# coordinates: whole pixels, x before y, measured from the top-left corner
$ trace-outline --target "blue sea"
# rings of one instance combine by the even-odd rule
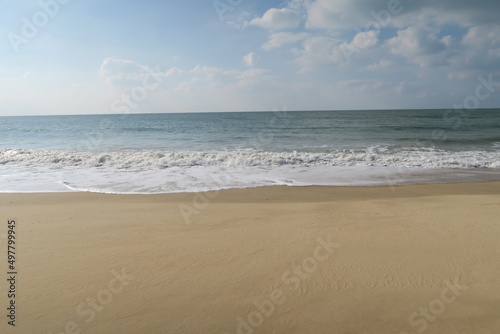
[[[268,112],[200,113],[0,117],[0,192],[53,192],[84,191],[104,193],[143,194],[185,192],[278,185],[298,186],[317,185],[341,185],[345,186],[380,185],[392,187],[398,184],[483,181],[500,180],[500,110],[465,111],[461,110],[382,110],[360,111],[281,111]]]

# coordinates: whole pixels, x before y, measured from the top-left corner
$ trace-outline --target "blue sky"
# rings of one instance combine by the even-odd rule
[[[495,108],[500,106],[500,5],[497,1],[475,0],[418,0],[302,0],[268,1],[236,0],[197,1],[191,0],[148,1],[108,0],[66,0],[12,1],[2,0],[0,26],[0,115],[71,114],[133,112],[245,111],[283,109],[293,110],[326,109],[330,110],[402,108]]]

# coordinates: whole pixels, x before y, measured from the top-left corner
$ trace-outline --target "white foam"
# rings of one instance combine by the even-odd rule
[[[431,183],[436,182],[479,181],[496,180],[500,179],[500,169],[434,169],[354,166],[294,166],[286,165],[274,167],[248,166],[233,167],[207,166],[179,167],[151,170],[131,170],[107,168],[90,168],[72,167],[60,168],[13,166],[0,166],[0,192],[61,192],[78,191],[121,194],[144,194],[196,192],[234,188],[244,188],[277,185],[297,186],[322,185],[356,186],[367,185],[380,185],[391,186],[399,184]]]
[[[211,166],[231,167],[250,166],[268,167],[289,165],[294,166],[366,166],[440,168],[500,168],[500,151],[467,151],[453,152],[423,148],[409,148],[389,149],[385,147],[373,147],[368,149],[350,150],[336,150],[326,153],[294,152],[223,151],[210,151],[206,152],[188,151],[135,151],[105,152],[45,151],[21,149],[0,149],[0,165],[8,165],[58,167],[107,168],[141,170],[152,170],[176,167]]]
[[[107,193],[140,194],[190,192],[275,185],[301,186],[312,185],[388,185],[416,183],[500,180],[500,151],[473,151],[449,152],[425,148],[401,148],[373,147],[365,150],[338,150],[326,153],[290,152],[226,151],[195,152],[189,151],[167,151],[163,152],[141,151],[110,152],[106,153],[94,152],[46,151],[17,149],[0,149],[0,192],[54,192],[83,191]]]

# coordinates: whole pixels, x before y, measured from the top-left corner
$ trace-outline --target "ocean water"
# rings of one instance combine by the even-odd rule
[[[228,113],[151,114],[60,116],[0,117],[0,192],[50,192],[83,191],[110,193],[159,193],[188,192],[275,185],[303,186],[308,185],[387,185],[444,182],[458,182],[500,180],[500,110],[461,111],[445,110],[381,110],[377,111],[328,111]]]

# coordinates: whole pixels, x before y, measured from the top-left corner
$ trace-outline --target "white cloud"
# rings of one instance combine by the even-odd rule
[[[251,67],[256,66],[258,58],[257,54],[253,52],[251,52],[243,57],[244,62],[247,66]]]
[[[220,68],[203,65],[198,65],[191,69],[183,72],[190,74],[194,74],[194,78],[195,77],[199,80],[205,80],[212,81],[227,76],[228,72],[226,72]]]
[[[340,41],[336,39],[324,36],[309,37],[303,42],[302,47],[294,50],[294,51],[298,56],[295,61],[300,67],[300,73],[308,72],[314,69],[329,66],[334,62],[342,62],[343,58],[343,55],[332,52],[332,51],[336,45],[337,47]]]
[[[361,32],[355,35],[351,42],[344,42],[333,47],[332,50],[333,56],[332,60],[336,63],[347,65],[351,63],[355,58],[357,56],[368,49],[371,48],[377,44],[378,40],[379,31],[371,30],[366,32]]]
[[[331,55],[327,55],[327,48],[305,46],[303,53],[297,63],[310,69],[314,67],[314,62],[318,60],[317,67],[324,67],[328,59],[332,65],[337,64],[359,66],[370,57],[383,57],[389,61],[403,65],[408,63],[417,64],[420,68],[448,67],[448,73],[492,68],[499,60],[497,51],[500,47],[500,28],[499,21],[494,19],[500,17],[500,7],[495,0],[480,0],[472,2],[468,0],[446,0],[440,1],[422,0],[410,2],[393,0],[373,0],[368,2],[364,0],[304,0],[306,22],[304,27],[311,38],[325,36],[344,36],[355,29],[358,33],[351,41],[345,40],[337,44],[331,45]],[[381,42],[381,30],[393,27],[399,28],[396,37]],[[278,36],[271,36],[264,46],[266,50],[271,50],[280,44]],[[372,60],[371,65],[366,63],[365,68],[372,71],[381,67],[375,67]],[[465,28],[469,30],[463,39],[459,32]],[[444,29],[450,30],[451,25],[451,31],[447,34],[442,33]]]
[[[363,49],[369,48],[375,45],[378,41],[378,39],[379,31],[373,30],[369,30],[371,31],[361,32],[357,33],[354,37],[351,43],[352,45],[353,46],[358,48]]]
[[[408,28],[397,32],[397,36],[392,38],[387,41],[387,45],[391,53],[405,57],[409,62],[417,64],[421,67],[426,67],[443,65],[447,65],[450,58],[453,54],[453,50],[448,47],[452,42],[448,36],[440,37],[438,35],[436,29],[413,27]]]
[[[500,25],[482,25],[480,26],[471,27],[466,34],[463,39],[463,44],[472,47],[479,47],[481,48],[486,47],[490,47],[495,48],[500,47]]]
[[[368,65],[365,69],[368,70],[373,71],[377,71],[388,68],[393,64],[393,62],[388,60],[382,60],[378,62],[373,64]]]
[[[99,72],[101,76],[106,76],[113,75],[117,73],[123,73],[134,74],[141,73],[148,70],[148,66],[141,65],[136,62],[131,60],[119,59],[112,57],[110,57],[103,60],[103,62],[100,67],[100,72]]]
[[[391,83],[380,80],[374,79],[358,79],[354,80],[350,80],[342,81],[338,82],[338,87],[357,90],[358,92],[373,91],[377,91],[387,87],[391,86]]]
[[[134,86],[141,83],[152,75],[161,78],[178,77],[184,73],[185,71],[176,67],[173,67],[164,72],[156,68],[156,69],[149,66],[140,64],[133,60],[119,59],[112,57],[110,57],[103,60],[98,73],[100,77],[102,77],[106,83],[114,87],[123,87]]]
[[[184,71],[176,67],[173,67],[166,71],[166,76],[168,77],[182,74]]]
[[[294,61],[301,67],[299,72],[304,73],[315,69],[329,67],[334,67],[338,65],[349,65],[355,58],[355,56],[377,45],[379,32],[373,30],[366,32],[360,32],[353,37],[352,41],[348,42],[326,36],[310,36],[303,41],[302,48],[295,48],[294,53],[299,56]]]
[[[297,28],[300,24],[302,20],[301,15],[297,11],[287,8],[270,8],[261,18],[256,18],[250,21],[247,25],[253,25],[272,30],[285,30]]]
[[[306,28],[311,29],[350,29],[363,26],[367,23],[375,19],[371,14],[372,9],[378,12],[387,8],[387,0],[372,0],[368,2],[364,0],[315,0],[306,3],[307,13]]]
[[[103,60],[99,70],[99,76],[104,77],[107,83],[115,84],[120,82],[124,83],[136,81],[143,80],[147,74],[153,71],[153,70],[147,66],[139,64],[136,62],[131,60],[119,59],[112,57],[110,57]]]
[[[223,47],[220,55],[188,54],[193,48],[172,49],[167,46],[155,49],[159,58],[177,64],[196,63],[163,69],[159,74],[152,66],[118,57],[104,59],[98,73],[81,73],[75,69],[66,81],[31,65],[29,69],[37,74],[31,77],[26,67],[17,67],[16,62],[6,63],[0,75],[0,96],[11,97],[20,105],[48,103],[46,110],[61,108],[49,101],[59,101],[64,94],[69,101],[65,88],[76,82],[95,80],[89,87],[75,86],[74,91],[83,95],[88,91],[104,100],[103,104],[107,109],[119,90],[126,90],[138,85],[151,71],[162,77],[164,84],[149,96],[148,100],[160,99],[158,111],[212,110],[249,109],[267,109],[285,104],[291,107],[315,108],[418,107],[447,107],[473,93],[479,76],[487,77],[491,73],[498,74],[500,59],[500,8],[498,0],[401,0],[401,13],[388,15],[388,4],[398,0],[285,0],[275,9],[268,5],[262,16],[256,17],[254,4],[244,2],[225,16],[223,21],[243,29],[237,32],[242,37],[228,53]],[[233,39],[235,29],[207,30],[208,44]],[[499,106],[500,95],[494,94],[483,106]],[[232,64],[230,69],[210,66],[221,61]],[[202,22],[205,29],[220,28],[218,24]],[[125,48],[135,48],[134,42],[127,40]],[[268,31],[256,31],[248,26],[266,28]],[[169,55],[169,51],[179,55],[178,60]],[[249,48],[243,53],[238,53],[243,48]],[[372,20],[381,26],[369,24]],[[425,95],[426,101],[418,100]]]
[[[304,32],[295,34],[296,33],[284,32],[279,32],[271,35],[266,43],[262,45],[262,48],[267,51],[274,49],[279,48],[283,46],[296,43],[305,39],[310,35]]]
[[[433,18],[435,24],[457,24],[469,27],[476,25],[493,24],[497,24],[500,16],[500,7],[497,0],[477,0],[473,1],[467,0],[442,0],[438,1],[432,0],[423,0],[421,3],[417,2],[413,5],[410,12],[424,12],[423,9]]]
[[[402,94],[406,95],[410,94],[414,94],[416,96],[420,98],[426,97],[426,96],[425,92],[420,91],[421,85],[417,83],[405,81],[398,82],[393,88],[395,92],[396,93],[401,95]]]
[[[453,59],[452,63],[455,68],[462,70],[470,70],[494,71],[498,70],[498,65],[500,61],[500,54],[498,50],[500,49],[500,25],[478,25],[480,26],[471,27],[463,38],[459,48],[457,52],[457,56]]]
[[[176,94],[186,94],[194,92],[198,90],[217,89],[222,91],[236,87],[243,87],[267,81],[271,82],[273,78],[271,71],[266,69],[252,69],[244,71],[230,70],[226,70],[216,67],[204,65],[197,65],[190,69],[181,69],[173,67],[165,71],[153,71],[149,66],[140,64],[134,61],[121,59],[106,58],[100,68],[100,76],[104,78],[105,82],[109,83],[114,86],[128,86],[140,84],[150,73],[154,73],[156,77],[161,77],[167,83],[164,85],[168,92]],[[255,53],[251,53],[244,57],[250,66],[256,64],[257,56]]]
[[[311,29],[331,29],[344,27],[346,24],[342,21],[341,12],[348,13],[347,11],[342,11],[341,6],[339,6],[333,1],[323,1],[320,0],[316,1],[311,1],[307,6],[307,15],[306,28]],[[345,14],[344,19],[345,21]]]
[[[500,16],[500,8],[497,0],[442,0],[438,1],[432,0],[406,1],[390,0],[316,0],[308,1],[304,0],[307,10],[306,29],[348,29],[365,27],[370,21],[374,21],[383,26],[391,26],[400,28],[418,25],[424,26],[430,24],[455,24],[466,26],[489,23],[497,23]]]
[[[402,65],[410,63],[415,64],[422,68],[438,67],[448,67],[448,73],[466,70],[491,68],[498,61],[500,45],[500,23],[496,18],[500,17],[500,7],[496,1],[490,0],[443,0],[438,2],[430,0],[421,0],[412,2],[393,0],[373,0],[368,2],[364,0],[304,0],[298,5],[299,0],[294,0],[295,10],[301,12],[305,19],[305,32],[292,34],[283,32],[273,33],[262,47],[267,52],[285,45],[303,41],[303,48],[295,48],[296,63],[300,65],[302,71],[338,64],[347,65],[356,59],[354,66],[360,66],[370,56],[386,57],[388,61]],[[389,39],[380,37],[388,34],[379,34],[386,28],[397,28],[397,35]],[[339,37],[352,33],[353,29],[358,32],[351,41]],[[376,70],[372,61],[363,68],[371,70]],[[332,35],[338,38],[340,42],[333,42]],[[327,44],[319,45],[315,43],[322,40]],[[464,29],[466,35],[462,38]]]

